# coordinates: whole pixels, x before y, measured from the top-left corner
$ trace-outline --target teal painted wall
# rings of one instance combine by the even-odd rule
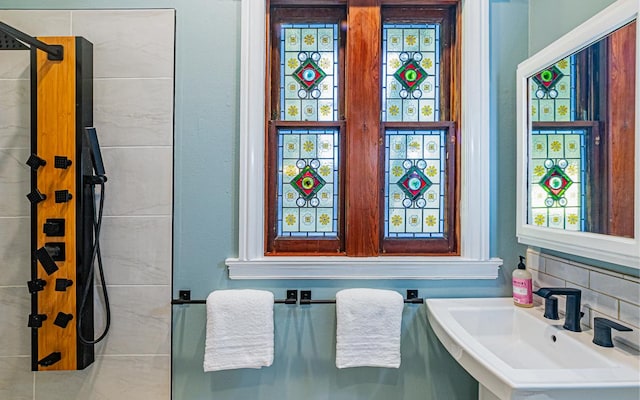
[[[600,11],[617,0],[534,0],[530,1],[529,18],[529,54],[532,55]]]
[[[515,99],[515,68],[528,54],[529,0],[491,0],[491,168],[487,173],[491,175],[491,255],[503,258],[505,265],[496,281],[232,281],[228,279],[224,258],[237,255],[238,207],[238,143],[240,12],[241,0],[59,0],[54,3],[34,0],[0,0],[0,8],[38,9],[43,8],[176,8],[176,81],[173,271],[174,298],[180,289],[191,289],[194,298],[204,298],[212,290],[230,288],[260,288],[273,291],[276,297],[282,297],[288,288],[312,289],[315,298],[333,298],[338,289],[354,287],[386,288],[401,291],[415,287],[424,297],[474,297],[507,296],[511,295],[510,276],[518,255],[525,252],[515,238],[515,156],[516,152]],[[335,306],[319,305],[304,307],[276,306],[276,357],[273,366],[262,370],[243,370],[208,373],[202,371],[205,325],[204,306],[174,306],[173,319],[173,398],[177,400],[216,399],[273,399],[280,398],[331,399],[391,399],[466,400],[477,398],[477,384],[448,354],[436,339],[427,322],[424,306],[406,306],[402,331],[402,367],[397,370],[362,368],[339,370],[334,365],[335,339]]]

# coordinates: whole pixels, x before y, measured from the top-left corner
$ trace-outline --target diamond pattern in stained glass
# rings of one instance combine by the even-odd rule
[[[557,201],[561,199],[563,195],[573,182],[564,172],[561,168],[556,165],[554,165],[545,175],[540,181],[539,184],[550,196],[553,200]]]
[[[319,174],[314,169],[309,166],[305,166],[303,170],[289,183],[294,187],[301,197],[307,200],[311,199],[325,184],[325,182]]]
[[[427,74],[421,66],[415,60],[411,59],[395,72],[393,76],[399,81],[406,90],[412,91],[420,85],[426,78]]]
[[[314,88],[326,77],[326,74],[312,59],[308,59],[294,71],[293,75],[299,84],[303,86],[306,90],[310,90]]]
[[[410,200],[415,200],[425,192],[432,184],[432,183],[422,172],[418,167],[412,166],[397,183],[397,184],[407,196]]]

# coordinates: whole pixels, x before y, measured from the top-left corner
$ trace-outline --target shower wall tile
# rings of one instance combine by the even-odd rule
[[[30,215],[30,204],[25,196],[30,192],[30,169],[25,163],[29,154],[29,149],[0,149],[0,192],[2,196],[2,201],[0,201],[0,216],[6,217],[25,216]]]
[[[0,111],[0,148],[26,148],[30,147],[30,80],[23,80],[10,79],[6,80],[0,80]],[[13,53],[8,51],[2,53]],[[1,67],[5,63],[0,63]]]
[[[94,78],[155,78],[160,77],[173,78],[174,41],[174,30],[166,28],[174,26],[175,12],[170,10],[77,10],[72,13],[73,20],[72,34],[85,37],[94,44]]]
[[[30,329],[26,326],[32,303],[25,282],[30,279],[30,204],[25,196],[30,190],[30,169],[24,164],[30,152],[30,60],[28,51],[4,51],[0,60],[0,192],[2,196],[0,203],[0,310],[0,397],[14,400],[97,399],[170,399],[171,274],[172,240],[174,10],[147,10],[41,10],[0,10],[0,20],[34,36],[83,36],[94,43],[94,124],[97,128],[108,177],[105,196],[106,205],[101,238],[101,247],[112,309],[112,325],[110,334],[96,346],[96,362],[83,371],[35,373],[31,371]],[[104,312],[101,295],[95,295],[95,332],[102,333]]]
[[[71,33],[71,11],[40,10],[36,11],[0,10],[0,20],[17,29],[31,36],[41,37],[52,36],[69,36]],[[29,51],[24,50],[22,51],[3,51],[0,66],[0,79],[30,79],[30,74],[29,64],[30,60]]]
[[[111,326],[107,338],[96,347],[96,353],[102,355],[148,355],[155,354],[170,355],[170,318],[171,310],[170,297],[171,293],[169,285],[159,286],[111,286],[107,286],[111,309]],[[104,331],[104,309],[100,300],[95,302],[95,329],[96,335]]]
[[[0,357],[0,398],[14,400],[33,400],[34,373],[31,370],[31,358],[27,356],[21,357]]]
[[[105,199],[105,216],[142,215],[170,215],[172,211],[172,182],[173,152],[172,147],[129,147],[127,148],[103,148],[102,153],[105,165],[106,173],[109,179]]]
[[[2,338],[2,344],[0,347],[0,357],[9,356],[25,356],[31,354],[31,328],[27,328],[28,316],[31,310],[31,305],[30,296],[27,290],[26,283],[20,287],[0,287],[0,338]]]
[[[171,241],[172,225],[171,215],[165,216],[137,217],[104,217],[101,232],[101,247],[106,277],[108,285],[169,285],[171,278],[172,239]]]
[[[96,362],[84,370],[78,371],[54,371],[36,374],[35,400],[111,400],[115,398],[119,400],[168,399],[170,391],[170,356],[104,356],[96,358]]]
[[[24,286],[26,289],[26,283],[30,278],[31,257],[30,256],[30,218],[26,217],[8,218],[0,217],[0,232],[2,239],[0,242],[0,258],[2,267],[2,273],[0,273],[0,286]]]
[[[94,81],[94,123],[100,135],[100,145],[105,146],[171,146],[173,142],[173,79],[99,79]]]

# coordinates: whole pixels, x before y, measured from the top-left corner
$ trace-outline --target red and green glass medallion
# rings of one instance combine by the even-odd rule
[[[549,68],[543,70],[534,75],[533,78],[534,81],[542,91],[546,93],[550,92],[564,75],[559,68],[555,64]]]
[[[559,166],[555,165],[550,168],[540,181],[539,184],[549,195],[555,202],[561,199],[568,188],[572,185],[573,181],[565,173]]]
[[[398,180],[397,184],[408,197],[411,201],[415,201],[420,196],[433,184],[423,173],[418,167],[414,165]]]
[[[326,183],[322,177],[311,166],[307,165],[300,172],[296,177],[294,177],[290,183],[300,195],[300,196],[306,200],[310,200]]]
[[[296,80],[304,89],[308,91],[314,88],[326,77],[326,73],[314,62],[312,58],[308,58],[293,72],[293,76]]]
[[[402,65],[394,74],[394,76],[402,85],[406,90],[410,92],[418,88],[421,83],[425,80],[427,76],[426,72],[415,59],[410,59]]]

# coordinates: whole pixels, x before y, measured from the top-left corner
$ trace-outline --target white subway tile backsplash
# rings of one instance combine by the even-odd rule
[[[619,302],[616,298],[573,284],[567,284],[567,287],[573,287],[581,290],[581,303],[583,307],[587,307],[591,309],[607,315],[614,318],[618,317]]]
[[[579,268],[573,265],[553,259],[547,259],[545,262],[545,272],[550,275],[554,276],[584,287],[589,287],[589,271],[585,269]]]
[[[0,258],[4,267],[0,276],[0,286],[25,286],[27,281],[30,280],[31,259],[30,252],[30,218],[26,217],[10,218],[4,218],[0,217],[0,231],[2,239],[0,246]]]
[[[561,279],[545,273],[533,270],[531,270],[533,285],[534,290],[544,287],[565,287],[565,282]]]
[[[628,302],[638,305],[640,304],[640,294],[639,285],[634,282],[622,279],[602,273],[591,271],[590,274],[590,288],[596,291],[614,296]]]
[[[544,254],[530,248],[527,252],[529,258],[539,257],[540,263],[545,265],[545,274],[531,269],[534,280],[534,286],[541,283],[545,285],[573,287],[581,289],[582,293],[582,311],[586,313],[582,322],[592,328],[594,317],[601,317],[610,319],[633,328],[634,332],[613,332],[614,338],[624,344],[640,349],[640,279],[635,277],[560,258]],[[564,309],[564,296],[559,296],[559,308]],[[588,280],[584,275],[588,273]],[[583,284],[576,284],[577,280]]]
[[[73,19],[72,30],[73,35],[83,36],[94,44],[94,78],[173,78],[174,38],[174,29],[167,29],[174,26],[175,10],[159,9],[154,10],[74,10],[72,14]]]
[[[21,357],[0,357],[0,398],[10,400],[33,400],[33,388],[34,374],[31,370],[31,359],[28,355]]]
[[[105,147],[114,146],[171,146],[173,142],[173,79],[98,79],[94,81],[94,123],[100,135],[100,144]]]
[[[620,319],[634,326],[640,330],[640,307],[623,301],[620,304]]]
[[[533,269],[538,271],[545,272],[545,258],[540,256],[540,253],[529,248],[526,253],[527,261],[526,259],[527,264],[527,268]]]

